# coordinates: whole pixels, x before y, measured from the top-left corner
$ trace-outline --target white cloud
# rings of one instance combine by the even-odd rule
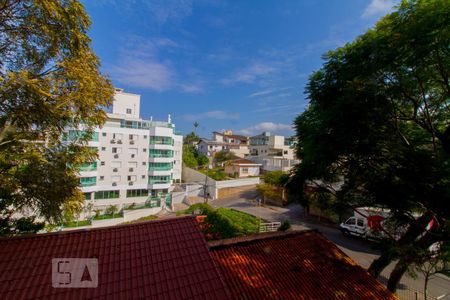
[[[367,18],[378,15],[382,15],[386,14],[390,12],[394,6],[396,2],[395,0],[372,0],[370,4],[367,6],[362,15],[363,18]]]
[[[249,97],[265,96],[266,95],[272,94],[275,90],[273,89],[268,89],[270,90],[265,90],[257,92],[255,92],[249,95]]]
[[[291,125],[278,123],[268,122],[263,122],[253,126],[238,130],[236,130],[236,132],[244,135],[249,135],[249,136],[258,134],[265,131],[267,132],[276,133],[285,133],[289,132],[291,135],[293,131],[293,126]]]
[[[228,112],[220,110],[213,110],[215,111],[210,111],[202,113],[196,114],[187,114],[182,116],[181,118],[187,121],[198,121],[204,119],[216,119],[223,120],[225,119],[236,120],[240,118],[240,114],[236,112]]]
[[[182,90],[187,93],[199,93],[203,91],[203,90],[202,86],[195,84],[182,84],[181,87]]]
[[[261,63],[253,63],[246,67],[237,71],[229,77],[222,80],[222,84],[229,85],[237,83],[254,83],[257,78],[262,77],[271,73],[275,71],[275,68]]]
[[[135,87],[145,88],[161,92],[171,87],[173,75],[171,70],[165,65],[154,60],[147,60],[130,58],[126,58],[120,65],[113,68],[112,71],[118,81],[123,84]]]

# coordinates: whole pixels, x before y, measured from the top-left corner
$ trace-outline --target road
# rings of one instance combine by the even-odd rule
[[[248,213],[270,222],[289,220],[294,230],[317,229],[325,236],[334,243],[345,253],[361,265],[362,267],[367,268],[374,259],[379,256],[380,252],[376,244],[359,238],[343,236],[337,228],[319,223],[305,214],[301,206],[297,204],[292,204],[286,207],[262,206],[258,206],[256,200],[256,195],[250,192],[240,197],[235,197],[217,200],[210,202],[213,207],[228,207]],[[433,297],[443,300],[450,300],[450,278],[440,274],[432,277],[428,284],[428,294]],[[423,284],[424,280],[422,275],[418,273],[418,277],[414,279],[406,275],[403,277],[399,287],[398,293],[401,299],[416,299],[414,294],[411,290],[423,292]],[[384,270],[379,279],[381,282],[386,282],[394,265],[393,263]],[[418,299],[422,299],[420,293]]]

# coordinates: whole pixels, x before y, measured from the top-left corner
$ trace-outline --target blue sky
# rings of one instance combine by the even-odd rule
[[[235,132],[247,135],[257,134],[263,131],[288,135],[293,134],[292,122],[307,106],[304,91],[308,76],[322,65],[321,55],[327,51],[343,45],[366,31],[382,16],[392,10],[394,0],[255,0],[251,1],[197,0],[82,0],[92,20],[92,26],[89,34],[93,41],[93,48],[101,60],[103,72],[112,79],[114,86],[123,88],[129,92],[141,94],[141,116],[165,121],[170,113],[178,131],[186,134],[193,130],[194,121],[201,123],[197,131],[202,137],[209,137],[212,131],[231,129]]]

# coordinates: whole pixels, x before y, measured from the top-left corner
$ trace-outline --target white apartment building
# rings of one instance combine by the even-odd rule
[[[91,203],[94,208],[103,209],[114,205],[121,209],[136,205],[159,210],[165,206],[170,207],[171,198],[170,194],[173,189],[172,183],[181,181],[182,159],[182,136],[174,133],[175,126],[172,122],[169,115],[167,122],[140,119],[140,95],[127,93],[120,89],[116,89],[113,104],[112,113],[107,113],[108,119],[102,128],[97,128],[88,146],[98,148],[98,159],[95,163],[85,164],[80,171],[80,180],[85,199]],[[83,130],[69,130],[66,138],[71,139],[81,134]]]
[[[289,171],[294,166],[299,163],[295,156],[295,139],[277,135],[272,135],[268,132],[263,132],[262,134],[250,137],[249,141],[250,155],[246,157],[246,158],[262,165],[262,169],[266,171],[273,171],[278,170]]]

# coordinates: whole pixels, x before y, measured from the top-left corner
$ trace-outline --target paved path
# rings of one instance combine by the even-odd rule
[[[308,229],[317,229],[349,256],[360,264],[362,267],[367,268],[374,259],[379,256],[380,252],[376,244],[359,238],[343,236],[339,230],[335,227],[321,224],[306,215],[300,205],[292,204],[286,207],[258,206],[255,200],[256,195],[249,194],[246,198],[232,198],[216,200],[209,203],[214,207],[228,207],[248,213],[270,222],[289,220],[293,229],[297,230]],[[438,276],[433,276],[428,285],[428,292],[430,296],[437,297],[443,297],[439,300],[450,300],[450,279],[443,275]],[[424,279],[422,275],[418,273],[418,278],[414,279],[405,275],[402,280],[399,286],[399,291],[400,295],[405,295],[408,289],[410,289],[422,292]],[[393,263],[383,271],[379,279],[385,282],[393,268]],[[407,299],[415,299],[415,295],[411,292],[409,297],[403,296],[400,298]]]

